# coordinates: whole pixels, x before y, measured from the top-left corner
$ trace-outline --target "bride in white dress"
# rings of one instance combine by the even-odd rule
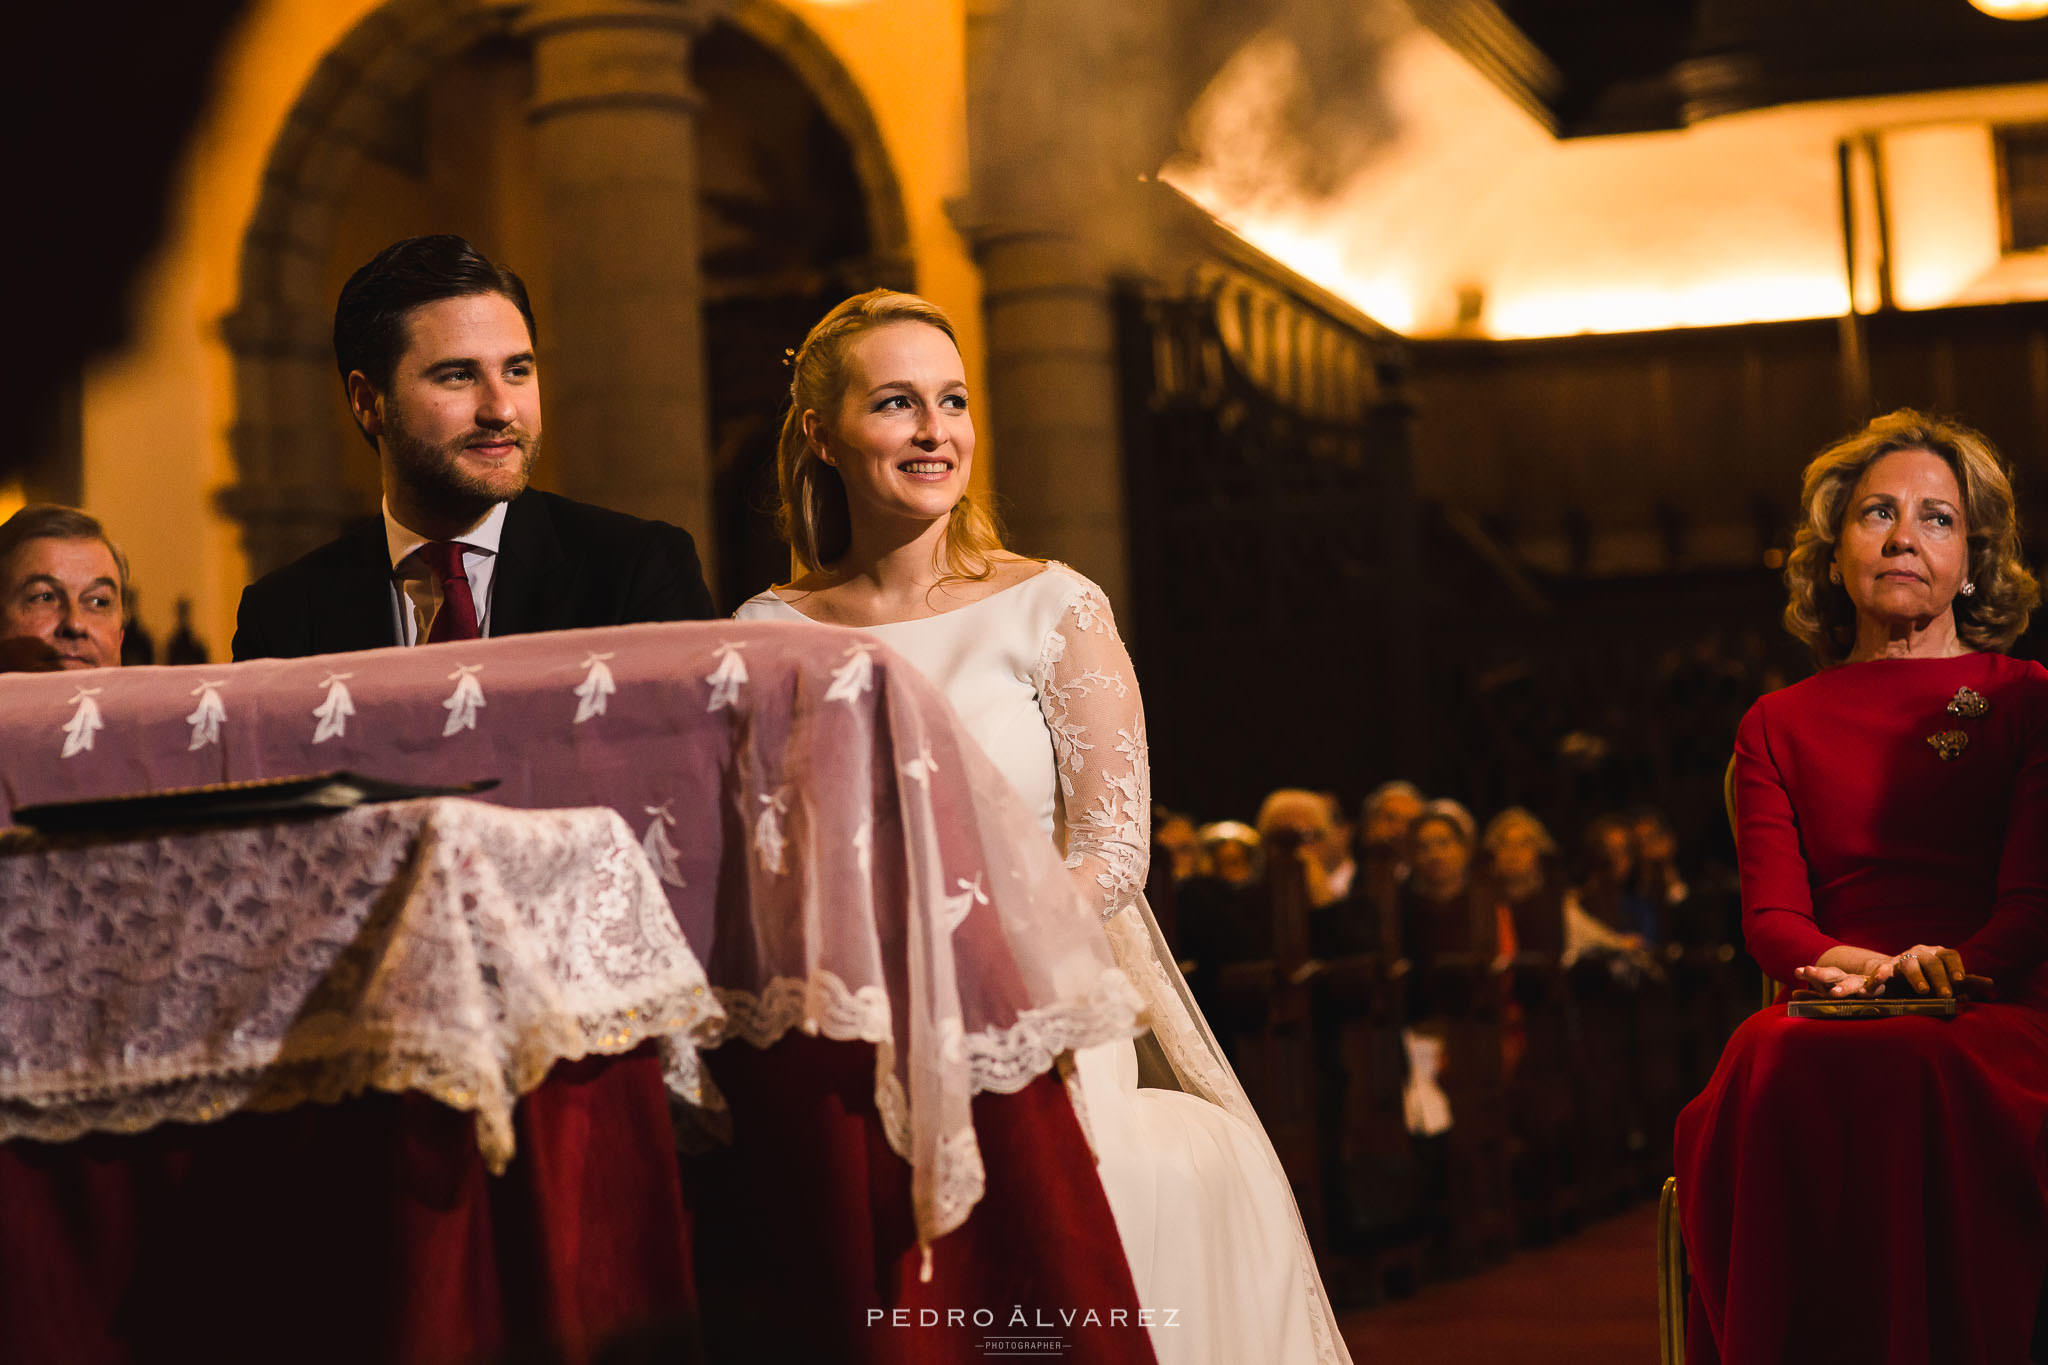
[[[847,300],[823,319],[792,358],[791,410],[783,428],[779,464],[784,526],[804,574],[740,607],[741,619],[804,620],[864,630],[899,652],[945,692],[968,730],[1039,815],[1149,1008],[1164,1089],[1139,1086],[1137,1052],[1128,1041],[1087,1049],[1074,1058],[1083,1119],[1142,1307],[1158,1309],[1150,1336],[1161,1365],[1302,1365],[1348,1361],[1286,1180],[1261,1126],[1170,961],[1142,895],[1149,850],[1149,779],[1142,706],[1130,662],[1100,589],[1067,566],[1012,555],[967,490],[975,439],[964,372],[950,321],[934,305],[910,295],[879,290]]]

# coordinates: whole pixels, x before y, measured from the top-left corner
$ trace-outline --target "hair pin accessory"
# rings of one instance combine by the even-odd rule
[[[1978,718],[1988,713],[1990,706],[1988,699],[1966,686],[1958,689],[1947,705],[1946,710],[1948,714],[1965,718]]]
[[[1969,746],[1969,735],[1959,730],[1943,730],[1927,736],[1926,741],[1943,761],[1952,761],[1959,757]]]
[[[797,353],[794,348],[785,348],[783,354],[783,364],[787,367],[793,367]]]

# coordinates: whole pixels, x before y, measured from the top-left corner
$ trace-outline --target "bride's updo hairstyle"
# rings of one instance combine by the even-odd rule
[[[1856,609],[1844,586],[1831,581],[1830,571],[1852,493],[1867,469],[1883,456],[1897,451],[1924,450],[1945,461],[1953,470],[1961,494],[1968,535],[1966,581],[1974,584],[1975,592],[1952,599],[1957,639],[1974,649],[2003,653],[2023,634],[2041,593],[2024,557],[2013,487],[2003,462],[1987,438],[1966,426],[1906,408],[1880,417],[1818,454],[1804,470],[1801,517],[1784,574],[1791,596],[1784,614],[1786,629],[1809,645],[1822,668],[1844,661],[1853,648],[1857,633]]]
[[[790,403],[777,446],[780,528],[803,568],[814,571],[825,568],[848,552],[851,533],[850,509],[839,471],[824,461],[803,430],[803,414],[814,410],[828,425],[836,416],[848,382],[847,360],[852,345],[861,335],[892,324],[917,323],[937,328],[959,349],[956,331],[945,311],[919,296],[880,288],[844,300],[819,321],[791,357]],[[951,510],[943,548],[942,577],[981,581],[995,573],[994,553],[1002,548],[1001,531],[992,513],[965,492]]]

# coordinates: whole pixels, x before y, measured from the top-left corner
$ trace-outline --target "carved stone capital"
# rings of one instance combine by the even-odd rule
[[[664,108],[692,116],[702,101],[689,76],[690,44],[722,8],[715,0],[539,0],[528,8],[516,31],[534,44],[534,95],[527,112],[534,123],[589,109]]]

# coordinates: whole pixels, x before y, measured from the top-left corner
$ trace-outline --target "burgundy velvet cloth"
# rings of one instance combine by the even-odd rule
[[[685,1162],[706,1347],[710,1360],[832,1362],[836,1365],[948,1365],[985,1358],[986,1338],[1058,1339],[1060,1361],[1100,1365],[1149,1365],[1155,1358],[1090,1151],[1057,1074],[1042,1075],[1014,1095],[983,1092],[972,1103],[987,1172],[987,1190],[964,1226],[933,1244],[931,1282],[920,1282],[921,1257],[910,1215],[909,1166],[889,1148],[873,1102],[873,1047],[792,1034],[765,1051],[733,1043],[705,1057],[732,1110],[734,1143]],[[1101,1326],[1084,1324],[1092,1308]],[[977,1326],[977,1309],[993,1316]]]
[[[1841,666],[1761,700],[1744,721],[1736,748],[1737,808],[1747,942],[1765,971],[1782,982],[1838,942],[1892,954],[1920,942],[1958,948],[1967,968],[1996,976],[2004,1004],[1970,1004],[1959,1018],[1851,1021],[1791,1020],[1780,1005],[1754,1015],[1732,1038],[1709,1085],[1679,1117],[1675,1155],[1681,1216],[1694,1277],[1687,1358],[1696,1365],[1811,1359],[2008,1364],[2024,1360],[2048,1259],[2048,1031],[2041,957],[2048,952],[2048,671],[1995,655],[1941,660],[1896,660]],[[1926,736],[1953,729],[1969,736],[1960,756],[1943,760]],[[1976,717],[1946,709],[1964,686],[1990,702]]]
[[[473,1118],[416,1095],[373,1094],[345,1102],[52,1145],[23,1142],[0,1145],[0,1360],[112,1365],[160,1361],[453,1363],[486,1360],[519,1350],[523,1359],[585,1361],[607,1340],[654,1326],[688,1325],[694,1317],[691,1252],[659,1063],[651,1044],[623,1056],[561,1063],[516,1109],[517,1153],[504,1177],[490,1178],[476,1147]]]
[[[126,1362],[176,1359],[440,1362],[491,1359],[538,1344],[580,1360],[610,1331],[648,1320],[674,1330],[701,1300],[718,1361],[808,1360],[818,1362],[979,1360],[984,1335],[1061,1335],[1069,1361],[1152,1361],[1110,1212],[1071,1106],[1056,1075],[970,1101],[988,1189],[964,1226],[934,1244],[934,1280],[919,1282],[908,1163],[888,1146],[875,1110],[872,1048],[791,1036],[764,1053],[737,1041],[706,1057],[732,1099],[739,1146],[691,1163],[688,1187],[698,1221],[693,1266],[669,1117],[651,1057],[597,1065],[583,1090],[554,1078],[518,1106],[518,1155],[505,1178],[486,1177],[465,1116],[413,1097],[382,1097],[51,1147],[0,1145],[0,1359]],[[601,803],[619,811],[659,859],[679,925],[718,986],[765,989],[770,941],[789,951],[806,896],[867,879],[859,844],[804,845],[822,810],[850,816],[917,781],[936,811],[979,806],[979,821],[941,822],[935,850],[1050,869],[1045,885],[1067,886],[1056,856],[1026,816],[993,808],[951,711],[925,681],[882,649],[867,661],[822,627],[727,623],[635,626],[220,668],[108,670],[89,697],[63,678],[0,678],[0,813],[33,803],[336,769],[427,781],[501,777],[491,799],[517,808]],[[983,1011],[1033,1007],[1014,956],[981,950],[996,921],[978,906],[955,933],[958,990]],[[870,957],[886,965],[895,1024],[910,1027],[902,905],[887,905]],[[213,679],[227,713],[211,742],[194,734],[192,690]],[[922,859],[935,851],[878,819],[869,855]],[[939,1310],[938,1328],[869,1329],[870,1309]],[[790,861],[760,813],[789,804]],[[1123,1328],[1068,1326],[1057,1315],[1091,1311]],[[455,706],[463,675],[483,690],[482,705]],[[986,1330],[970,1322],[978,1308],[1003,1316]],[[687,1350],[695,1332],[669,1331],[670,1344]]]

